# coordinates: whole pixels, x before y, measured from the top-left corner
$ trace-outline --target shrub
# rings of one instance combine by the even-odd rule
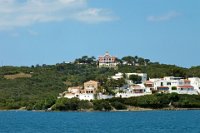
[[[126,110],[127,108],[125,105],[119,102],[115,101],[116,102],[112,102],[111,104],[115,109],[120,110]]]
[[[177,88],[178,87],[174,86],[173,85],[172,90],[177,90]]]
[[[94,110],[103,111],[110,111],[112,108],[109,102],[105,100],[96,100],[94,101],[93,102],[93,108]]]

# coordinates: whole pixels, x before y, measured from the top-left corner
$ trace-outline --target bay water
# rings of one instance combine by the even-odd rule
[[[12,111],[0,111],[0,133],[200,133],[200,110],[194,110],[192,111],[151,111],[129,112],[46,112]]]

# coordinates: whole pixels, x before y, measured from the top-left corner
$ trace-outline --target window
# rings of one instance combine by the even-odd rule
[[[171,85],[171,82],[167,82],[167,85]]]

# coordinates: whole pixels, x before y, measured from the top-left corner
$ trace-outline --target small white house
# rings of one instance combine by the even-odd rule
[[[178,78],[174,77],[163,77],[165,78],[160,79],[162,78],[158,79],[160,78],[154,79],[150,79],[150,81],[154,83],[153,86],[154,86],[154,90],[159,90],[157,91],[161,90],[162,92],[162,90],[166,91],[168,87],[168,91],[170,91],[172,87],[177,86],[183,85],[185,84],[183,79]]]

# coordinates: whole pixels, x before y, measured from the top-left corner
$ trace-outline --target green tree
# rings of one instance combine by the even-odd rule
[[[94,101],[93,102],[93,106],[94,110],[103,111],[110,111],[112,108],[109,102],[105,100],[96,100]]]
[[[135,62],[136,61],[134,57],[130,56],[126,56],[124,57],[120,60],[125,61],[129,64],[133,65]]]
[[[127,108],[125,105],[120,102],[116,101],[115,101],[110,104],[117,110],[126,110]]]
[[[140,77],[142,76],[134,75],[130,75],[129,77],[129,81],[130,80],[134,83],[136,84],[141,83],[142,78]]]

